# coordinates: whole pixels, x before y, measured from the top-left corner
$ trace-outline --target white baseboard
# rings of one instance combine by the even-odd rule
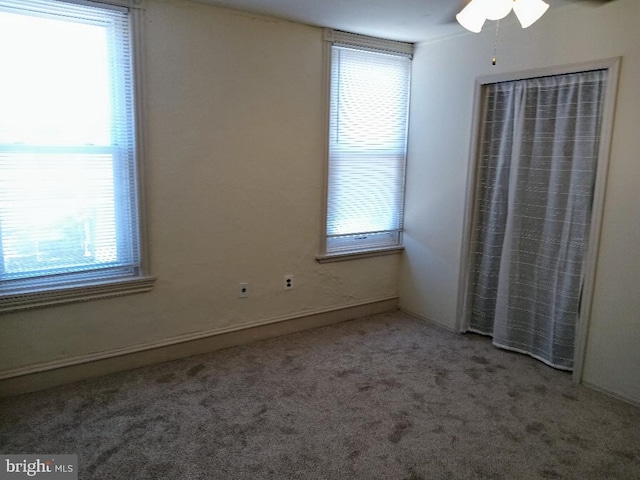
[[[598,386],[587,381],[583,381],[582,384],[586,386],[602,393],[616,398],[626,403],[629,403],[635,406],[640,407],[640,400],[638,399],[619,394],[608,389]]]
[[[291,333],[341,322],[365,316],[398,309],[398,297],[386,297],[338,307],[331,307],[258,321],[221,329],[178,336],[160,341],[91,354],[78,356],[0,372],[0,398],[39,390],[126,370],[214,351]]]
[[[454,333],[459,333],[454,326],[449,325],[443,322],[438,321],[421,314],[419,314],[403,307],[398,307],[401,311],[407,314],[415,317],[442,328]]]

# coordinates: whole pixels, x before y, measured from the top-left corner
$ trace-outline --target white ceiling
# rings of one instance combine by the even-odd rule
[[[326,27],[362,34],[397,40],[413,42],[427,41],[439,37],[459,33],[464,31],[455,21],[455,14],[463,8],[469,0],[198,0],[202,2],[248,12],[262,14],[317,26]],[[546,0],[553,8],[575,2],[585,2],[594,0]]]

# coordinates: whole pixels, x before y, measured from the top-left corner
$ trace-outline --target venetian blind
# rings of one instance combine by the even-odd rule
[[[3,66],[0,87],[0,289],[47,286],[132,275],[140,268],[136,190],[134,106],[129,16],[125,8],[94,4],[30,0],[0,0],[0,62]]]
[[[411,60],[410,56],[335,44],[332,48],[330,115],[328,197],[327,212],[327,253],[399,245],[403,219],[404,187]]]

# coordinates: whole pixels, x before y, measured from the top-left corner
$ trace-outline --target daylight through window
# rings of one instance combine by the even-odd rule
[[[29,0],[0,0],[0,62],[3,70],[0,83],[0,294],[138,276],[140,266],[133,85],[129,13],[124,7],[98,7],[60,2]]]
[[[336,44],[332,46],[329,152],[329,167],[326,240],[326,253],[360,251],[400,245],[402,229],[406,149],[411,59],[407,54],[397,54]]]

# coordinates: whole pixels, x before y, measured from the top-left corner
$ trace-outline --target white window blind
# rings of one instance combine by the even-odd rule
[[[400,244],[403,219],[403,208],[411,59],[408,55],[388,53],[342,45],[332,45],[330,101],[329,170],[326,232],[327,236],[326,251],[330,253],[367,250]]]
[[[138,276],[140,265],[136,173],[133,83],[129,15],[125,8],[36,0],[0,0],[0,62],[3,71],[0,82],[0,294]]]

